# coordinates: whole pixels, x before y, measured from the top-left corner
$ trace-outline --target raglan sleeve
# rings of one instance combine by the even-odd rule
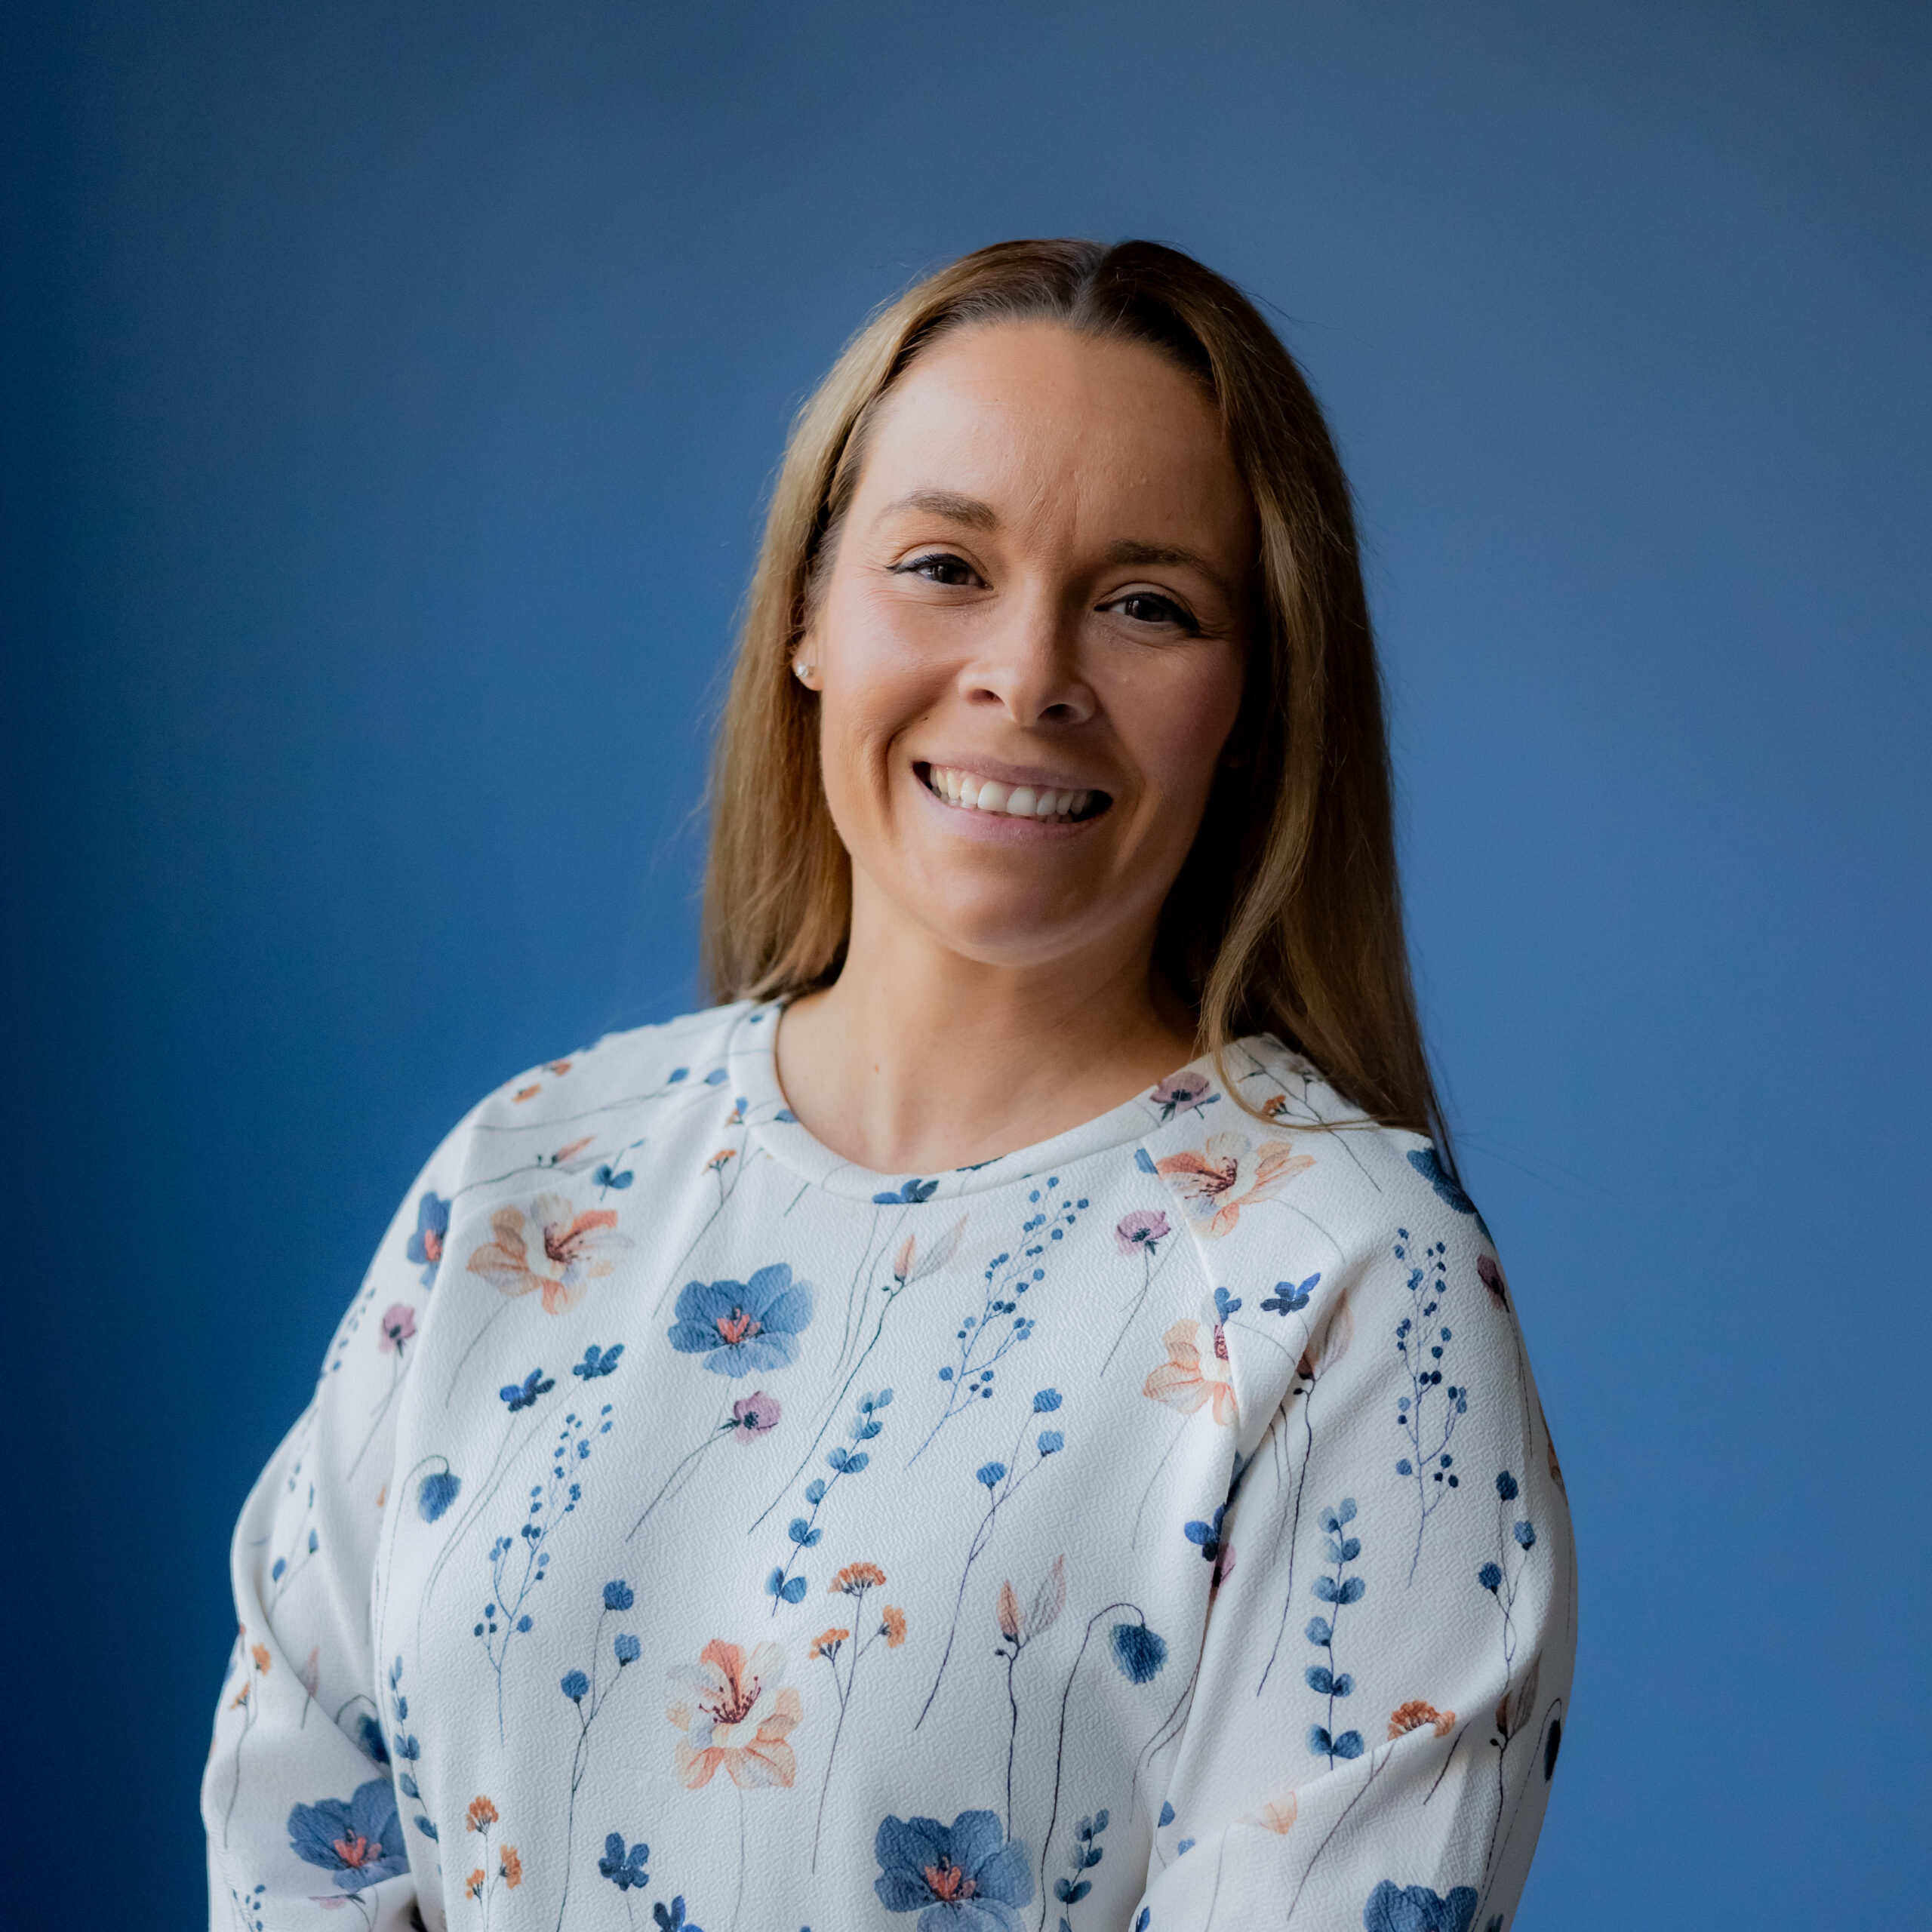
[[[411,1857],[422,1854],[407,1734],[384,1703],[372,1655],[370,1597],[389,1488],[397,1418],[437,1277],[466,1135],[460,1126],[438,1149],[399,1209],[328,1349],[312,1398],[247,1497],[232,1543],[230,1565],[238,1629],[219,1700],[201,1797],[208,1850],[212,1927],[340,1924],[340,1909],[353,1901],[365,1926],[382,1929],[411,1925],[417,1894]]]
[[[1137,1932],[1232,1932],[1263,1924],[1293,1932],[1504,1932],[1512,1918],[1540,1829],[1564,1724],[1575,1644],[1575,1573],[1567,1500],[1501,1269],[1481,1219],[1447,1180],[1308,1295],[1291,1386],[1238,1478],[1227,1512],[1196,1687],[1159,1816]]]

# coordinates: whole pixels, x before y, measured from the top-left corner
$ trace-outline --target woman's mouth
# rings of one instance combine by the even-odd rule
[[[1042,786],[1009,785],[964,768],[923,764],[915,768],[927,788],[949,805],[983,814],[1068,824],[1094,817],[1112,802],[1108,793],[1097,788],[1057,789]]]

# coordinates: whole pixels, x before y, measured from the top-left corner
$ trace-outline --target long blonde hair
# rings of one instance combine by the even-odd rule
[[[1451,1158],[1415,1004],[1401,912],[1383,705],[1347,481],[1321,411],[1300,369],[1250,301],[1232,285],[1183,253],[1150,242],[1007,242],[964,255],[881,309],[853,339],[794,422],[770,506],[714,758],[703,923],[703,969],[714,998],[791,998],[836,979],[848,940],[851,876],[821,784],[817,707],[789,670],[858,479],[869,423],[881,396],[941,334],[977,323],[1035,319],[1152,346],[1200,381],[1213,398],[1258,517],[1257,616],[1230,765],[1218,776],[1196,840],[1163,909],[1157,962],[1197,1014],[1200,1049],[1216,1056],[1243,1034],[1270,1031],[1311,1059],[1333,1085],[1375,1121],[1430,1134]]]

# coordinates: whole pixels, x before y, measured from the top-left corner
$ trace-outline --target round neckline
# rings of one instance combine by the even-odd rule
[[[885,1173],[869,1169],[845,1158],[819,1140],[790,1110],[777,1076],[775,1046],[781,1001],[749,1002],[729,1029],[724,1046],[733,1091],[749,1133],[765,1154],[803,1180],[830,1194],[881,1205],[911,1206],[992,1190],[1141,1140],[1194,1112],[1206,1096],[1165,1108],[1153,1097],[1186,1075],[1200,1075],[1217,1096],[1223,1091],[1214,1074],[1211,1054],[1203,1054],[1115,1106],[1054,1136],[980,1163],[925,1176]]]

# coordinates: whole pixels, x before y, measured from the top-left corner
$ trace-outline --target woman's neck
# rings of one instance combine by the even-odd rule
[[[1023,968],[990,965],[937,947],[917,935],[875,935],[866,943],[858,932],[837,983],[790,1004],[780,1025],[777,1050],[780,1080],[791,1109],[817,1139],[860,1166],[885,1174],[930,1174],[983,1161],[1053,1137],[1124,1101],[1196,1056],[1192,1015],[1150,970],[1151,943]]]

